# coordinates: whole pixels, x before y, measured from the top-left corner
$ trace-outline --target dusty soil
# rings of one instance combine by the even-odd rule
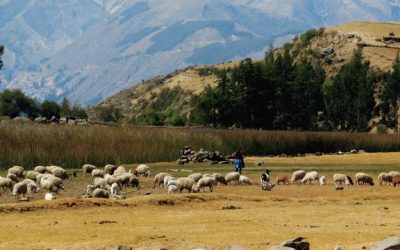
[[[297,236],[307,237],[314,249],[331,249],[338,244],[350,249],[361,249],[364,245],[368,249],[372,242],[400,233],[400,189],[387,186],[359,186],[347,187],[342,191],[335,191],[331,176],[335,171],[352,175],[361,169],[376,177],[380,170],[399,170],[400,153],[376,154],[290,158],[248,157],[245,172],[256,184],[249,186],[217,186],[212,193],[167,195],[165,190],[160,188],[152,189],[152,179],[141,178],[141,189],[124,189],[129,199],[123,200],[83,199],[78,198],[91,179],[80,174],[76,177],[66,181],[66,191],[58,195],[56,200],[49,202],[42,201],[43,193],[35,194],[30,202],[9,203],[14,201],[7,193],[0,196],[0,249],[108,249],[120,245],[130,246],[136,249],[191,249],[198,248],[227,249],[231,246],[238,245],[245,249],[267,249],[272,245]],[[257,182],[259,174],[266,166],[257,167],[253,163],[263,159],[273,171],[273,176],[280,174],[287,174],[295,169],[318,169],[322,175],[327,175],[328,185],[322,187],[318,185],[292,185],[278,186],[271,192],[262,191]],[[211,166],[207,164],[186,165],[182,168],[199,172],[231,172],[231,166]],[[165,171],[172,171],[179,168],[173,163],[150,164],[154,172]],[[181,176],[189,174],[183,171],[170,173]]]

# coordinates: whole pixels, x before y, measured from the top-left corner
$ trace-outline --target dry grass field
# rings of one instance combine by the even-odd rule
[[[253,179],[256,185],[246,186],[217,186],[212,193],[167,195],[165,189],[152,189],[152,179],[141,178],[141,189],[125,189],[128,198],[124,200],[84,199],[78,198],[90,181],[89,177],[83,177],[81,173],[75,178],[66,181],[66,191],[58,195],[57,199],[51,202],[42,201],[43,193],[35,194],[30,202],[16,203],[7,193],[0,196],[0,249],[108,249],[120,245],[130,246],[136,249],[192,249],[196,248],[223,249],[238,245],[245,249],[267,249],[272,245],[297,236],[307,237],[313,249],[331,249],[338,244],[350,249],[361,249],[364,245],[368,249],[373,242],[398,233],[400,229],[400,189],[387,186],[357,186],[347,187],[342,191],[335,191],[331,175],[336,172],[352,175],[357,171],[369,172],[375,180],[379,171],[400,170],[400,153],[377,153],[371,154],[313,156],[293,158],[248,157],[244,174]],[[264,168],[272,169],[272,178],[278,174],[287,174],[296,169],[315,169],[327,177],[328,185],[321,187],[317,185],[288,185],[275,187],[272,192],[261,191],[257,179]],[[209,173],[216,172],[225,173],[231,171],[231,165],[192,164],[178,167],[173,163],[149,164],[154,173],[182,168],[196,172]],[[185,176],[187,172],[170,172],[176,176]],[[262,160],[267,164],[260,167],[253,163]]]

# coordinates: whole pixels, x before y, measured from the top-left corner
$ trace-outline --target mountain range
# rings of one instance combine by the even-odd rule
[[[382,21],[400,21],[400,0],[289,0],[285,1],[273,0],[81,0],[56,1],[52,0],[0,0],[0,44],[5,44],[4,67],[0,73],[0,90],[7,88],[20,88],[26,93],[40,100],[46,99],[59,100],[66,96],[74,102],[86,105],[95,104],[121,90],[134,85],[146,79],[192,65],[217,63],[247,57],[260,58],[271,43],[279,44],[308,29],[338,24],[355,20]]]

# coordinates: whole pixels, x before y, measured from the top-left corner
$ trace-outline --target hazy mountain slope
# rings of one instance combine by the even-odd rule
[[[180,0],[77,0],[63,1],[41,0],[0,0],[0,42],[6,45],[6,53],[4,57],[5,66],[0,76],[3,80],[0,88],[20,88],[38,99],[48,98],[59,100],[66,96],[77,102],[84,104],[96,103],[117,92],[146,79],[194,64],[207,64],[239,59],[247,56],[261,57],[266,47],[276,38],[285,37],[289,34],[298,34],[311,27],[318,27],[353,20],[396,20],[400,18],[400,2],[393,0],[374,1],[370,0],[290,0],[286,1],[268,0],[198,0],[194,1]]]

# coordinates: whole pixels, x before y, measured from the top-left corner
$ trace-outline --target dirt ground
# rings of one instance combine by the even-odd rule
[[[66,191],[58,195],[56,200],[50,202],[42,201],[43,193],[34,194],[30,202],[16,202],[7,193],[0,196],[0,249],[109,249],[120,245],[129,246],[135,249],[193,249],[197,248],[220,249],[228,249],[233,246],[239,246],[245,249],[269,249],[270,246],[298,236],[306,237],[310,242],[313,249],[333,249],[337,244],[349,249],[361,249],[364,245],[368,250],[373,242],[394,235],[400,236],[400,189],[387,186],[357,186],[347,187],[342,191],[335,191],[332,179],[332,173],[339,172],[351,175],[360,170],[371,174],[375,179],[380,171],[400,170],[400,153],[381,153],[375,154],[290,158],[250,157],[246,159],[247,165],[244,174],[250,177],[256,184],[249,186],[217,186],[212,193],[167,195],[165,190],[161,188],[152,189],[152,179],[141,178],[141,189],[125,188],[128,198],[124,200],[87,199],[79,198],[85,187],[90,181],[90,177],[83,177],[81,173],[65,182]],[[263,168],[272,168],[272,177],[278,174],[287,174],[296,169],[315,169],[327,177],[328,185],[291,185],[277,186],[270,192],[261,191],[257,180]],[[217,165],[202,164],[179,167],[172,163],[150,164],[154,174],[163,170],[177,176],[183,176],[188,174],[185,170],[207,173],[217,172],[224,173],[231,171],[231,165]],[[267,164],[259,167],[253,163],[262,160]],[[177,168],[184,171],[176,172]]]

